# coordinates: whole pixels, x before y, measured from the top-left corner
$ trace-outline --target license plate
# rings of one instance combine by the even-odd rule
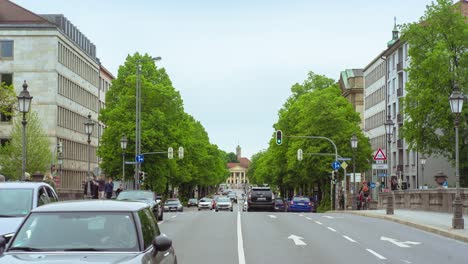
[[[263,197],[261,197],[256,199],[259,201],[264,201],[267,199]]]
[[[298,205],[304,205],[304,203],[298,203]]]

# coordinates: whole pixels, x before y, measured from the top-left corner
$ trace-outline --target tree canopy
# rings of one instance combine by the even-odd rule
[[[149,56],[136,53],[132,56],[128,56],[124,64],[120,66],[117,77],[112,83],[111,88],[106,95],[106,108],[101,111],[100,118],[107,126],[102,137],[102,142],[97,154],[103,159],[102,166],[103,170],[107,175],[122,178],[122,159],[120,145],[120,139],[124,133],[128,140],[126,155],[128,160],[133,160],[135,145],[135,94],[136,70],[137,59],[142,61],[141,81],[142,101],[141,105],[142,153],[162,151],[167,151],[168,147],[173,147],[176,151],[180,146],[184,147],[184,158],[179,160],[176,154],[173,160],[168,160],[167,155],[147,155],[141,169],[146,173],[145,186],[159,193],[167,192],[169,186],[178,187],[180,192],[188,196],[195,186],[209,186],[218,184],[225,180],[228,174],[225,164],[225,154],[215,145],[210,143],[208,135],[201,123],[188,114],[184,112],[183,102],[179,93],[172,85],[171,81],[164,68],[157,68]],[[126,174],[128,180],[133,177],[134,166],[126,166]]]

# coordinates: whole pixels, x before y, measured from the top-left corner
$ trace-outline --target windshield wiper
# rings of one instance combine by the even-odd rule
[[[42,249],[35,248],[23,246],[18,246],[20,247],[12,247],[8,249],[10,250],[14,250],[29,251],[42,251]]]
[[[63,249],[63,251],[107,251],[106,249],[90,248],[66,248],[68,249]]]

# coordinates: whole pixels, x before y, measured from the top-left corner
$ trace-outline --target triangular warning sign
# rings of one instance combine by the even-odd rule
[[[385,154],[384,153],[381,148],[379,148],[373,158],[375,161],[380,160],[386,160],[387,158]]]

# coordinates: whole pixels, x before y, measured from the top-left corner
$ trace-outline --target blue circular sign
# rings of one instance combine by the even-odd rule
[[[338,170],[341,166],[341,164],[337,161],[336,161],[332,163],[332,167],[334,170]]]

